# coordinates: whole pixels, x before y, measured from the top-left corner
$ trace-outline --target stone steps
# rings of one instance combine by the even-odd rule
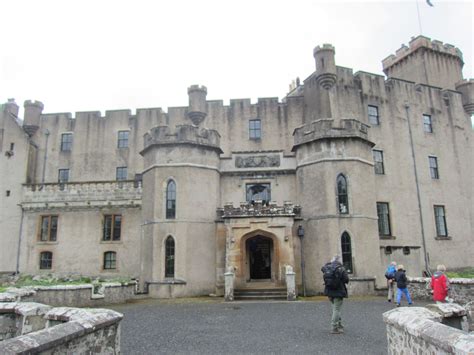
[[[260,289],[254,288],[256,289],[234,289],[234,300],[287,300],[287,292],[286,288],[258,288]]]

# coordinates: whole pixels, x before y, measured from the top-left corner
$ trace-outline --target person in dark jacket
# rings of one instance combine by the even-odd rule
[[[333,334],[343,334],[343,327],[341,319],[341,310],[343,302],[343,298],[347,298],[348,296],[346,285],[349,281],[348,275],[341,262],[341,258],[339,255],[335,255],[330,262],[324,265],[321,270],[325,275],[328,270],[334,270],[334,274],[336,281],[336,285],[332,284],[330,285],[325,278],[325,286],[324,293],[329,299],[332,305],[331,332]]]
[[[395,274],[395,280],[397,284],[397,307],[401,306],[400,305],[402,294],[404,294],[408,302],[408,305],[412,305],[412,301],[407,287],[408,282],[403,265],[398,265],[397,270]]]

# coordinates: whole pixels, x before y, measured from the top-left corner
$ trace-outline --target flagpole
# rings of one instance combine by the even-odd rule
[[[418,2],[418,0],[415,0],[417,9],[418,20],[420,35],[422,35],[423,34],[421,22],[420,12]]]

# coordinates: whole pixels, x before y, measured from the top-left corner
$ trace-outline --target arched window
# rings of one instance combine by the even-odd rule
[[[174,181],[170,180],[167,185],[166,194],[166,219],[174,219],[176,215],[176,185]]]
[[[337,184],[338,206],[338,210],[340,214],[348,214],[349,212],[348,197],[348,193],[347,182],[346,178],[343,174],[339,174],[337,178]]]
[[[40,269],[52,269],[52,263],[53,253],[51,252],[45,251],[47,252],[41,252],[40,255]]]
[[[175,242],[173,238],[174,237],[168,236],[165,243],[165,277],[167,277],[174,278],[175,274],[174,270],[175,262]]]
[[[352,273],[353,271],[352,258],[351,239],[348,233],[344,232],[341,237],[341,242],[342,258],[344,267],[348,273]]]
[[[110,251],[106,252],[104,254],[103,268],[106,270],[111,270],[116,269],[116,252]]]

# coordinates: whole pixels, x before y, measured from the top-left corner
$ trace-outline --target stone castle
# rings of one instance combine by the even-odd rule
[[[235,287],[244,288],[263,284],[276,287],[284,285],[286,265],[295,269],[297,288],[313,295],[323,291],[321,267],[334,254],[339,253],[354,282],[385,286],[384,268],[392,259],[403,264],[411,275],[420,275],[442,262],[449,268],[472,266],[473,224],[473,132],[470,119],[474,111],[474,81],[462,79],[463,57],[458,48],[420,35],[382,61],[386,77],[336,66],[334,46],[326,44],[314,48],[315,71],[300,83],[298,79],[284,99],[268,98],[231,100],[228,107],[221,100],[206,101],[207,88],[195,85],[188,88],[189,104],[183,107],[137,109],[134,115],[130,110],[98,112],[44,113],[41,101],[25,101],[23,119],[18,118],[19,106],[11,99],[0,108],[0,271],[135,277],[153,297],[178,297],[223,292],[224,275],[228,270],[235,274]]]

